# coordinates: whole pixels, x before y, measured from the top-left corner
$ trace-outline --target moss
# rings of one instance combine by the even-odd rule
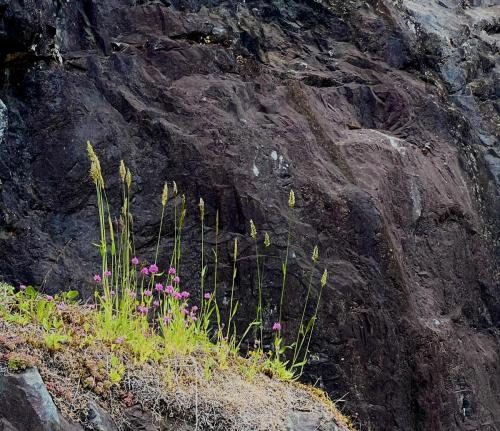
[[[35,366],[35,359],[31,356],[27,354],[23,353],[17,353],[13,352],[7,355],[7,365],[10,372],[16,373],[21,372],[27,369],[27,368],[31,368]]]

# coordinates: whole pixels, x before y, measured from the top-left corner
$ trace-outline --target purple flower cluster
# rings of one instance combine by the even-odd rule
[[[142,276],[139,280],[140,285],[145,286],[136,292],[132,287],[125,291],[125,296],[131,305],[131,309],[145,318],[157,316],[162,325],[168,326],[178,320],[188,327],[198,320],[199,307],[195,305],[190,306],[188,302],[191,297],[190,291],[180,289],[181,280],[175,267],[170,267],[162,273],[156,263],[144,265],[135,255],[130,262],[134,271]],[[103,283],[103,280],[111,276],[111,271],[107,270],[100,275],[94,274],[94,282],[98,284]],[[102,300],[107,301],[117,294],[112,290],[106,290],[107,294]],[[207,291],[203,296],[203,300],[212,300],[213,294]],[[124,337],[118,337],[113,343],[121,345],[124,341]],[[104,285],[109,286],[109,283]]]

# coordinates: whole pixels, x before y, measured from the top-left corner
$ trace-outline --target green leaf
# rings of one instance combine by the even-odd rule
[[[238,300],[235,305],[231,314],[231,319],[235,316],[239,305],[239,304]]]
[[[300,362],[299,362],[292,365],[291,368],[295,368],[302,367],[302,366],[307,364],[307,360],[305,360]]]
[[[26,295],[30,298],[36,298],[37,294],[37,292],[32,286],[28,286],[25,291]]]
[[[66,292],[65,296],[67,300],[74,300],[79,297],[79,292],[75,290],[70,291]]]

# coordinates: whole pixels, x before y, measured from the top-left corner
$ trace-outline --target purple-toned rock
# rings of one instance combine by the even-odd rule
[[[283,328],[284,337],[293,342],[304,301],[311,249],[318,243],[321,267],[328,268],[331,280],[325,289],[306,379],[320,384],[352,414],[365,430],[500,430],[500,326],[499,247],[500,208],[498,7],[494,1],[423,0],[379,1],[344,0],[296,1],[173,0],[169,1],[93,0],[0,0],[0,161],[0,273],[8,282],[42,284],[48,292],[72,286],[89,295],[98,259],[96,203],[89,177],[85,143],[90,138],[101,158],[112,207],[119,208],[118,163],[123,158],[134,174],[133,198],[136,250],[141,259],[153,255],[159,219],[161,189],[165,180],[175,180],[191,205],[186,222],[183,270],[193,287],[199,276],[199,224],[196,207],[200,195],[206,203],[207,224],[214,226],[215,210],[220,209],[222,230],[220,246],[221,280],[230,280],[231,239],[237,234],[247,234],[249,220],[271,235],[270,254],[278,258],[266,260],[264,293],[268,343],[280,292],[280,262],[286,246],[287,219],[293,220],[293,235]],[[235,296],[242,300],[237,322],[244,327],[254,318],[257,297],[251,244],[243,242]],[[167,216],[161,250],[169,250],[172,243],[172,220]],[[297,202],[293,212],[286,206],[289,189],[296,190]],[[158,266],[166,268],[170,259],[162,252]],[[207,229],[206,244],[214,244],[213,229]],[[229,288],[221,282],[219,294],[229,296]]]
[[[78,431],[83,429],[80,426],[72,425],[61,416],[53,402],[51,397],[44,384],[41,377],[36,368],[32,368],[26,370],[19,374],[0,374],[0,430],[5,431]]]

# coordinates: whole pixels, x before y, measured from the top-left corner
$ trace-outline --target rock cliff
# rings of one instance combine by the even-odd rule
[[[285,247],[286,217],[294,220],[294,240],[290,274],[304,272],[308,255],[316,242],[333,281],[325,294],[307,377],[322,384],[335,400],[339,397],[364,430],[500,430],[500,287],[498,282],[500,209],[499,84],[500,7],[495,0],[304,0],[222,0],[69,0],[0,0],[0,272],[9,283],[31,282],[50,292],[70,286],[88,294],[97,253],[92,244],[97,232],[96,209],[83,142],[90,139],[98,150],[107,178],[112,178],[122,157],[132,168],[137,189],[133,200],[138,251],[145,254],[153,248],[158,223],[155,206],[165,180],[175,180],[193,203],[202,195],[211,218],[219,208],[229,254],[231,234],[247,232],[249,218],[271,233],[275,255]],[[306,287],[292,276],[285,318],[285,334],[295,326]],[[279,266],[269,263],[266,304],[271,311],[279,294]],[[241,263],[238,296],[252,298],[251,264]],[[194,208],[185,228],[187,245],[199,239]],[[186,250],[186,267],[195,275],[196,246]],[[288,189],[296,189],[297,205],[293,213],[286,207]]]

